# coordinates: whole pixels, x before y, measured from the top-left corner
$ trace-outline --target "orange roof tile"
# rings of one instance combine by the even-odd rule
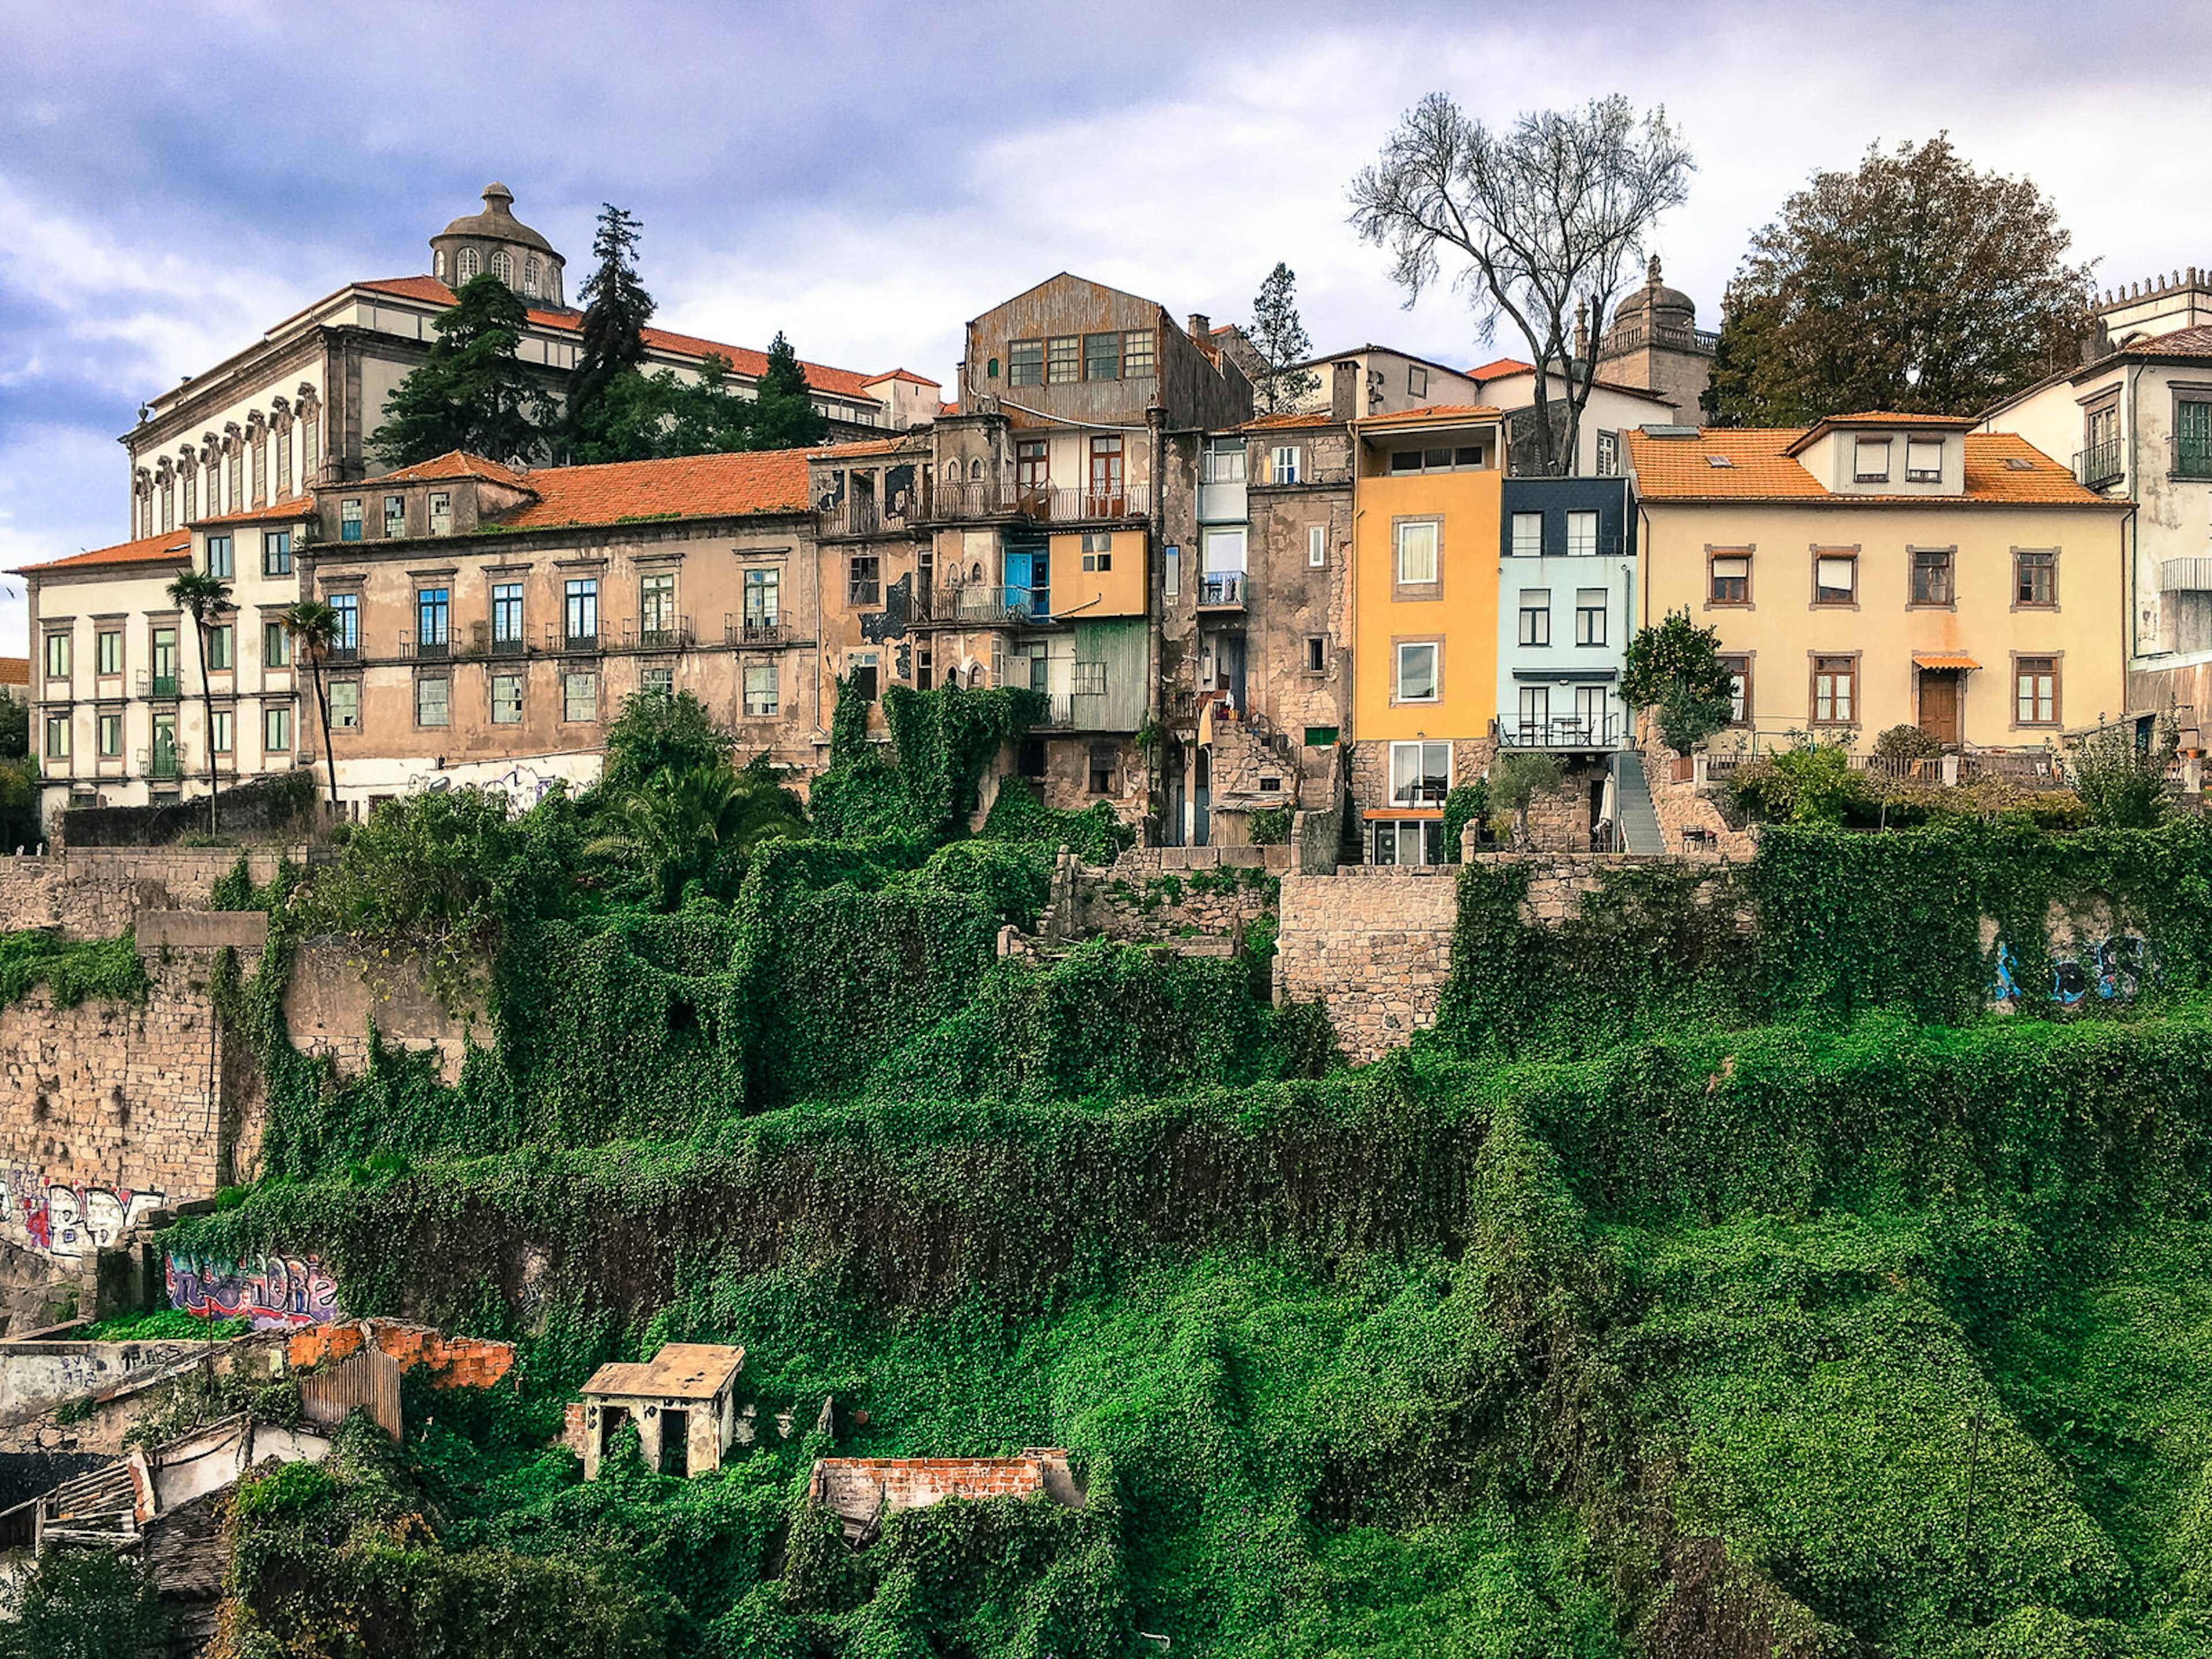
[[[960,414],[960,407],[957,402],[940,402],[938,410],[939,417],[955,416]]]
[[[457,449],[398,471],[382,474],[365,483],[427,482],[466,477],[483,478],[518,489],[532,489],[529,479],[500,463]]]
[[[26,657],[0,657],[0,684],[27,684],[29,678],[29,659]]]
[[[191,520],[192,527],[210,526],[260,522],[296,521],[313,516],[314,506],[310,497],[301,495],[270,503],[262,507],[243,509],[217,516]]]
[[[1823,417],[1802,433],[1788,453],[1797,454],[1832,432],[1875,427],[1898,427],[1968,431],[1978,422],[1977,417],[1947,416],[1879,410]]]
[[[885,380],[898,380],[935,389],[940,386],[940,383],[900,368],[866,379],[866,384],[872,385]]]
[[[1462,371],[1468,377],[1480,381],[1516,374],[1534,373],[1534,365],[1510,357],[1502,357],[1482,365]]]
[[[1914,653],[1911,659],[1914,665],[1923,669],[1943,670],[1978,670],[1981,665],[1972,656],[1959,652]]]
[[[697,359],[714,354],[728,359],[737,373],[755,380],[766,370],[767,358],[764,351],[725,344],[648,325],[641,331],[647,347]],[[439,280],[426,276],[359,282],[354,287],[447,307],[455,301],[453,290]],[[801,361],[808,386],[816,390],[864,397],[870,375]],[[527,310],[528,320],[539,326],[580,333],[581,312],[556,312],[533,308]]]
[[[631,518],[740,516],[801,513],[807,509],[806,451],[794,449],[546,469],[529,474],[528,485],[538,499],[497,521],[500,529],[547,527],[572,524],[609,525]]]
[[[1258,416],[1237,428],[1240,430],[1288,429],[1328,426],[1340,423],[1333,414],[1325,412],[1311,413],[1281,412]]]
[[[18,569],[9,574],[40,575],[58,569],[97,566],[161,562],[169,554],[190,552],[190,537],[188,532],[173,530],[106,548],[90,550]]]
[[[890,438],[834,444],[807,451],[809,459],[831,459],[847,457],[862,457],[893,453],[915,441],[918,434],[910,434]],[[916,454],[927,454],[927,444],[925,441],[917,446]]]
[[[1380,428],[1408,423],[1446,423],[1476,419],[1498,419],[1504,413],[1499,408],[1488,405],[1431,405],[1391,413],[1361,417],[1353,423],[1362,428]]]
[[[1965,434],[1965,491],[1961,496],[1831,493],[1792,456],[1807,428],[1706,428],[1693,438],[1655,437],[1633,428],[1626,434],[1639,495],[1652,501],[1824,501],[1849,505],[2039,504],[2111,505],[2078,483],[2068,470],[2014,434]],[[2008,465],[2008,459],[2026,461],[2025,468]],[[1728,464],[1713,465],[1717,455]]]

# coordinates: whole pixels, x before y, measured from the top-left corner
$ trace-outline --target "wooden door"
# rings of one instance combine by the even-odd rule
[[[1920,717],[1918,724],[1929,736],[1948,746],[1960,743],[1961,677],[1957,670],[1923,670],[1920,674]]]

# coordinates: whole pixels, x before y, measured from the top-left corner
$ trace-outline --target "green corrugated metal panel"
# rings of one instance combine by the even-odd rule
[[[1077,623],[1073,630],[1076,663],[1103,663],[1105,691],[1103,695],[1079,693],[1073,698],[1073,724],[1079,729],[1134,732],[1142,724],[1146,711],[1146,622],[1141,617]]]

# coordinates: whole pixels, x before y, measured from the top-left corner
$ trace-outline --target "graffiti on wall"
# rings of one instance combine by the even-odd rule
[[[115,1243],[126,1230],[163,1203],[165,1194],[159,1190],[87,1185],[51,1181],[32,1171],[10,1170],[0,1186],[0,1220],[19,1229],[30,1247],[58,1256],[80,1256]]]
[[[2052,945],[2051,981],[2047,999],[2064,1010],[2079,1009],[2092,1001],[2131,1000],[2156,973],[2155,955],[2148,941],[2140,933],[2129,931],[2096,938]],[[1994,980],[1990,993],[1992,1006],[2008,1011],[2017,1009],[2022,1000],[2016,961],[2008,945],[1999,943],[1994,954]]]
[[[337,1285],[318,1257],[265,1255],[239,1260],[173,1251],[166,1259],[165,1279],[170,1306],[206,1319],[247,1317],[256,1328],[287,1328],[331,1322],[339,1317]]]

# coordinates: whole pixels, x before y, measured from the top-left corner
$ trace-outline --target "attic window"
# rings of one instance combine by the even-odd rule
[[[2033,463],[2027,458],[2016,456],[2004,457],[2004,464],[2010,470],[2020,471],[2033,471]]]
[[[1708,453],[1706,457],[1709,466],[1717,469],[1732,469],[1734,464],[1731,457],[1719,453]]]

